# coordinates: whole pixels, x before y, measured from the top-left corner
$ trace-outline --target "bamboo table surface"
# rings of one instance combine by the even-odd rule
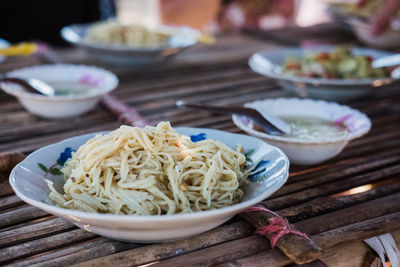
[[[340,155],[320,165],[305,167],[291,166],[288,183],[262,204],[286,217],[300,230],[310,235],[324,251],[319,265],[338,266],[360,266],[376,259],[362,240],[380,234],[391,232],[399,243],[400,226],[400,87],[395,85],[379,91],[372,97],[344,103],[365,113],[372,119],[372,129],[366,136],[351,142]],[[53,216],[26,204],[14,195],[8,183],[8,175],[4,171],[0,176],[0,265],[29,266],[63,266],[75,264],[86,266],[112,265],[123,266],[150,264],[157,266],[207,266],[211,265],[228,266],[283,266],[291,264],[291,260],[277,248],[270,248],[268,240],[254,233],[254,228],[246,221],[238,217],[206,233],[184,240],[158,244],[145,244],[125,243],[104,238],[77,228],[63,219]],[[229,116],[175,109],[175,101],[181,100],[220,105],[239,104],[258,99],[290,96],[281,89],[271,80],[251,72],[247,65],[247,58],[255,51],[283,46],[264,39],[251,37],[247,35],[228,35],[220,37],[214,46],[199,45],[186,51],[164,66],[147,70],[130,70],[119,68],[108,68],[117,74],[120,80],[119,88],[111,94],[138,110],[145,118],[152,122],[168,120],[175,126],[207,127],[233,132],[241,132],[233,124]],[[34,116],[25,111],[15,99],[0,92],[0,152],[21,152],[27,154],[40,147],[74,136],[101,130],[116,129],[120,124],[113,115],[100,106],[93,111],[77,118],[62,120],[45,120]],[[44,63],[47,59],[36,57],[7,58],[0,66],[0,74],[20,67]],[[70,48],[60,48],[52,56],[61,58],[66,62],[89,64],[97,64],[86,57],[82,51]]]

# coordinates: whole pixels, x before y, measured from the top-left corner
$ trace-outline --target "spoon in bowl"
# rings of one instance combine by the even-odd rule
[[[21,86],[27,91],[31,93],[40,94],[48,96],[53,96],[55,95],[55,91],[53,87],[52,87],[46,83],[40,80],[31,78],[27,79],[24,79],[12,77],[1,77],[0,75],[0,83],[3,82],[8,83],[8,82],[17,84]]]
[[[224,107],[204,105],[190,104],[180,100],[175,103],[178,108],[190,108],[194,109],[205,110],[216,113],[223,114],[234,114],[243,115],[252,119],[267,133],[273,135],[277,135],[286,134],[290,133],[291,129],[290,125],[285,122],[277,117],[271,114],[253,109],[244,107]]]
[[[398,65],[400,65],[400,54],[396,54],[388,56],[378,58],[373,60],[371,64],[373,68],[390,67]]]

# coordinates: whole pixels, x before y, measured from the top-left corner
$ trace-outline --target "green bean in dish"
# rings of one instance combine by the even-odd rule
[[[388,68],[374,68],[370,65],[373,59],[370,55],[355,55],[350,47],[340,46],[329,52],[318,52],[306,51],[302,58],[298,58],[291,56],[287,57],[282,67],[282,73],[287,75],[317,78],[338,79],[358,79],[379,78],[388,77],[390,76],[390,72]]]

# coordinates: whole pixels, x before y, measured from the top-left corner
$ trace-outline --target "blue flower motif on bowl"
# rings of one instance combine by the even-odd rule
[[[207,137],[205,133],[200,133],[196,135],[190,135],[190,138],[192,142],[196,142],[204,140],[208,139],[207,138]]]
[[[62,167],[68,159],[72,157],[72,152],[75,152],[75,150],[70,147],[66,147],[63,152],[60,153],[59,157],[56,162],[56,163],[49,167],[47,167],[43,164],[41,163],[37,163],[38,167],[43,170],[46,174],[50,173],[54,175],[62,175],[61,169],[56,166],[58,165]]]

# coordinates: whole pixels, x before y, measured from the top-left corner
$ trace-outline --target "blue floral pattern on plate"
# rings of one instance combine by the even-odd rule
[[[248,169],[252,169],[251,173],[248,177],[248,179],[252,182],[256,182],[261,181],[266,178],[268,177],[268,171],[267,166],[270,161],[268,160],[264,160],[258,161],[254,167],[253,160],[252,161],[251,156],[255,151],[255,149],[250,149],[244,154],[246,158],[247,165],[246,168]],[[196,135],[190,135],[191,141],[194,142],[202,141],[207,139],[207,137],[205,133],[200,133]]]
[[[46,174],[50,173],[54,175],[62,175],[61,169],[56,166],[58,165],[62,167],[68,159],[72,157],[72,152],[75,152],[75,150],[70,147],[66,147],[63,152],[60,153],[59,157],[56,162],[56,163],[49,167],[47,167],[43,164],[41,163],[37,163],[38,167],[43,170]]]
[[[270,160],[265,160],[263,159],[254,164],[252,158],[251,160],[251,156],[255,151],[255,149],[250,149],[243,155],[245,155],[247,164],[246,168],[248,169],[252,169],[251,173],[248,177],[248,179],[252,182],[256,182],[261,181],[268,177],[268,175],[266,175],[268,171],[267,166],[269,162],[270,164]]]
[[[204,140],[208,139],[207,138],[207,137],[205,133],[200,133],[196,135],[191,135],[190,138],[192,142],[196,142]]]

